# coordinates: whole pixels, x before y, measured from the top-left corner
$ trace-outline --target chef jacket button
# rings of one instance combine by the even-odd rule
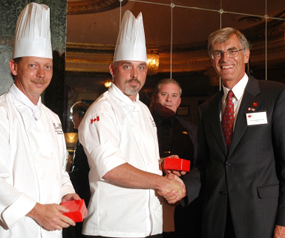
[[[51,132],[51,129],[49,129],[49,132]]]
[[[231,163],[227,161],[226,164],[226,166],[231,166]]]
[[[52,152],[51,151],[51,156],[54,157],[54,153]]]
[[[219,194],[224,195],[228,194],[227,193],[226,191],[219,191]]]

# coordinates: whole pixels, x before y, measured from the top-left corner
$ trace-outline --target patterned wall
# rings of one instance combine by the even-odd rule
[[[13,48],[14,34],[16,23],[18,17],[23,8],[30,2],[34,2],[47,5],[50,7],[51,21],[51,34],[52,44],[53,50],[57,51],[61,55],[65,52],[66,32],[66,18],[67,0],[36,0],[32,1],[26,0],[0,0],[0,95],[7,91],[13,81],[10,72],[9,66],[9,62],[12,57]]]

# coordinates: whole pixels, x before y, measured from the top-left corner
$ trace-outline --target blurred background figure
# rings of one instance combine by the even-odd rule
[[[182,89],[177,81],[173,79],[163,79],[156,84],[152,98],[152,114],[156,124],[159,144],[160,157],[163,158],[172,155],[177,155],[181,158],[190,160],[192,165],[194,164],[197,150],[197,129],[195,125],[176,115],[177,110],[181,102]],[[198,197],[192,204],[185,208],[180,205],[179,206],[169,205],[166,201],[163,205],[163,237],[167,238],[200,237],[201,219],[201,202]]]
[[[82,146],[78,140],[75,147],[73,156],[72,163],[69,175],[76,192],[80,195],[81,198],[85,200],[86,206],[87,207],[89,202],[90,196],[89,180],[88,178],[89,168],[88,161]],[[70,109],[70,117],[74,125],[74,128],[77,129],[85,114],[89,106],[90,105],[84,102],[78,101]],[[83,237],[81,233],[82,231],[82,223],[76,223],[75,230],[76,238]]]

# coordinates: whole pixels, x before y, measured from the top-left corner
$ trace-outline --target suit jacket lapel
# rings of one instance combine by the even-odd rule
[[[249,111],[248,110],[249,107],[252,107],[253,103],[253,102],[257,102],[258,107],[254,109],[258,110],[258,108],[261,104],[256,97],[260,92],[260,89],[258,84],[258,80],[254,79],[253,77],[249,77],[249,80],[247,85],[243,96],[242,101],[238,114],[236,121],[235,128],[233,135],[232,141],[228,156],[230,156],[238,144],[245,131],[247,127],[246,115]]]

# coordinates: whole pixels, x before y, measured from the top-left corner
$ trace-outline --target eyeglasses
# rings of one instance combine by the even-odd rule
[[[220,58],[224,56],[224,53],[226,53],[228,57],[233,58],[237,56],[240,51],[245,50],[243,49],[229,49],[225,52],[221,51],[218,50],[211,53],[211,58],[215,60],[217,60],[222,59]]]

